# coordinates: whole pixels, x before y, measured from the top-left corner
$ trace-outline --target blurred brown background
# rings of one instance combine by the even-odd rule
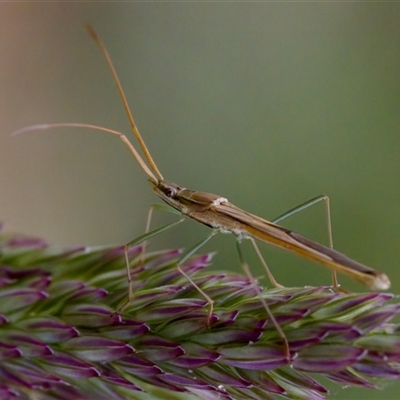
[[[400,4],[342,3],[190,3],[6,4],[0,4],[0,217],[6,229],[40,236],[57,245],[125,243],[143,232],[148,206],[157,200],[132,156],[117,138],[93,131],[65,130],[49,131],[11,138],[9,133],[26,125],[49,122],[80,122],[93,123],[128,132],[129,127],[105,61],[83,26],[90,21],[108,47],[125,89],[137,123],[164,176],[187,187],[220,194],[242,208],[270,219],[321,193],[330,195],[335,248],[386,273],[392,278],[394,294],[400,292],[399,240],[400,236]],[[264,254],[278,280],[286,285],[329,284],[329,274],[325,269],[263,245]],[[325,209],[320,205],[287,220],[285,226],[327,244]],[[152,248],[193,246],[208,230],[190,221],[151,241]],[[233,237],[219,234],[203,251],[218,251],[213,268],[240,270]],[[334,399],[394,399],[400,383],[389,383],[382,392],[331,387]],[[345,278],[341,282],[351,290],[363,291],[364,287]],[[249,262],[261,276],[256,259],[246,246]],[[174,217],[156,214],[154,227]]]

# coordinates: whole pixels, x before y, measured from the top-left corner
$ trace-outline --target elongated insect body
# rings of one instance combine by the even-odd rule
[[[15,134],[30,131],[64,127],[76,127],[94,129],[118,136],[131,152],[146,175],[156,195],[173,208],[177,210],[184,215],[213,229],[211,235],[194,248],[184,257],[179,261],[182,263],[205,243],[217,232],[232,233],[239,239],[250,239],[272,283],[276,286],[280,286],[275,280],[269,270],[256,244],[256,239],[291,251],[303,257],[320,263],[334,270],[347,275],[363,283],[372,289],[385,290],[390,287],[390,282],[387,276],[351,259],[337,251],[305,238],[298,234],[241,209],[232,204],[224,197],[210,193],[190,190],[164,179],[157,167],[135,123],[119,79],[107,50],[93,29],[88,25],[88,31],[101,49],[107,61],[115,81],[133,132],[145,157],[145,161],[126,136],[120,132],[94,125],[78,123],[62,123],[31,126],[14,133]],[[274,317],[264,299],[259,292],[258,286],[251,274],[238,245],[239,255],[245,272],[253,282],[256,290],[283,343],[285,356],[289,362],[291,358],[289,344],[284,333]],[[132,245],[145,241],[151,236],[162,232],[183,220],[183,219],[145,234],[126,245],[126,258],[129,286],[129,298],[127,304],[133,299],[132,287],[129,269],[128,248]],[[209,311],[207,321],[208,326],[212,320],[213,300],[191,280],[180,267],[178,262],[178,269],[209,303]]]
[[[387,290],[390,286],[390,281],[386,274],[378,272],[358,262],[335,250],[320,244],[241,209],[232,204],[225,198],[214,194],[189,190],[169,181],[163,181],[153,187],[155,193],[168,204],[189,217],[210,227],[228,233],[232,233],[242,238],[253,237],[262,241],[296,253],[304,257],[318,262],[337,271],[345,274],[365,284],[372,290]]]

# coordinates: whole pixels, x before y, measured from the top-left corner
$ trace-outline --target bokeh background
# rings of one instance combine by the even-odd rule
[[[125,243],[143,233],[148,207],[156,199],[134,159],[117,138],[96,132],[73,129],[10,137],[10,133],[26,125],[49,122],[84,122],[102,125],[129,133],[129,126],[109,72],[99,50],[83,27],[90,21],[108,47],[124,87],[138,125],[164,177],[192,189],[218,193],[244,209],[270,219],[321,193],[330,195],[335,248],[390,275],[394,293],[400,293],[399,233],[400,229],[400,5],[395,3],[133,3],[16,3],[0,4],[0,217],[7,230],[41,236],[57,246]],[[286,285],[308,285],[329,284],[330,273],[323,268],[263,245],[264,255],[279,281]],[[320,204],[285,221],[283,225],[323,243],[328,243],[324,206]],[[192,246],[207,234],[207,228],[189,221],[152,241],[151,249]],[[233,236],[217,235],[203,250],[217,252],[212,268],[240,271]],[[400,383],[383,384],[383,391],[344,389],[328,383],[334,399],[397,399]],[[264,274],[250,248],[244,249],[257,277]],[[343,277],[341,283],[354,292],[365,290],[362,286]],[[172,215],[155,215],[153,227],[171,220]]]

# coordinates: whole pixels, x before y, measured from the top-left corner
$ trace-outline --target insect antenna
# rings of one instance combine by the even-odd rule
[[[52,129],[57,128],[78,128],[91,129],[101,131],[118,136],[122,141],[129,149],[134,156],[140,166],[144,172],[148,175],[149,179],[157,183],[159,180],[154,174],[153,172],[147,165],[136,149],[133,145],[123,133],[104,127],[96,125],[83,123],[51,123],[47,124],[41,124],[28,126],[13,132],[10,136],[15,136],[21,134],[29,132]]]
[[[88,24],[86,27],[89,33],[98,45],[100,48],[107,62],[118,89],[123,105],[131,126],[131,129],[137,140],[140,146],[151,169],[154,173],[158,181],[163,179],[163,177],[156,165],[136,125],[121,84],[111,59],[108,52],[106,48],[92,27]]]

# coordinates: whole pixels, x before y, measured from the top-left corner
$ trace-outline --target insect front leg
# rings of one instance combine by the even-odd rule
[[[150,205],[149,209],[146,222],[145,230],[145,234],[146,234],[151,231],[150,230],[151,223],[154,209],[155,210],[169,212],[177,215],[182,216],[182,214],[171,208],[163,204],[159,204],[155,203]],[[142,246],[139,261],[139,265],[142,265],[144,261],[144,256],[146,252],[147,242],[147,240],[144,240]],[[132,246],[127,245],[125,246],[126,252],[125,250],[125,255],[127,255],[127,250]]]
[[[132,280],[130,271],[129,250],[132,246],[145,242],[150,238],[155,236],[173,227],[174,226],[179,224],[184,221],[185,217],[181,217],[181,218],[166,225],[159,228],[155,229],[140,236],[125,245],[124,254],[125,252],[125,259],[127,275],[128,283],[128,300],[119,308],[118,313],[122,313],[125,308],[129,305],[133,298]]]

